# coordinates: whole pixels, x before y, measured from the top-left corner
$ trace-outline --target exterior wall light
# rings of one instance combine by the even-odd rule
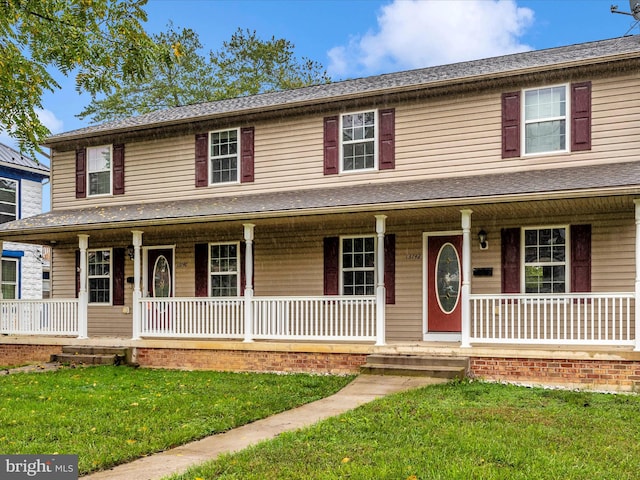
[[[488,249],[487,232],[483,229],[481,229],[478,233],[478,237],[480,248],[480,250],[484,250]]]

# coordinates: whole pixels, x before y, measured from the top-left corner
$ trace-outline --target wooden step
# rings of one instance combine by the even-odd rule
[[[365,364],[360,367],[361,374],[382,375],[417,376],[423,376],[437,378],[461,379],[465,377],[469,367],[469,359],[464,357],[429,356],[409,355],[387,355],[376,354],[374,355],[369,355]]]

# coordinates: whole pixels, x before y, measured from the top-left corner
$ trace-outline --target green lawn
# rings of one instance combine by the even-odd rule
[[[221,432],[330,395],[349,383],[352,377],[296,375],[255,374],[134,369],[125,367],[95,367],[76,369],[63,369],[58,371],[0,376],[0,453],[5,454],[78,454],[80,473],[102,469],[216,433]]]
[[[460,382],[433,386],[387,397],[300,431],[282,434],[278,438],[191,470],[186,475],[170,477],[175,480],[214,479],[362,479],[424,480],[441,479],[544,479],[555,480],[636,479],[640,473],[640,398],[636,396],[587,393],[537,389],[477,382]]]

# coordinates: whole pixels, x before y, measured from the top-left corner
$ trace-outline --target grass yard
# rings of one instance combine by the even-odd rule
[[[635,396],[547,390],[477,382],[460,382],[428,387],[384,398],[301,431],[282,434],[276,439],[192,469],[185,475],[172,476],[172,480],[251,479],[267,480],[306,479],[414,480],[459,479],[550,479],[556,480],[637,479],[640,471],[640,398]]]
[[[110,467],[151,453],[160,451],[212,434],[224,431],[333,394],[349,382],[353,377],[230,373],[196,371],[192,372],[118,367],[93,367],[46,372],[0,376],[0,453],[5,454],[78,454],[80,474]]]

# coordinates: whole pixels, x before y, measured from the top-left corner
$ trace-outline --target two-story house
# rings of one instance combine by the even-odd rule
[[[49,168],[23,155],[6,145],[0,143],[0,224],[36,215],[42,213],[42,199],[43,183],[49,179]],[[0,274],[1,298],[8,299],[40,299],[47,295],[46,286],[48,282],[48,264],[41,246],[31,244],[4,242],[0,248],[1,256],[1,270]]]
[[[45,303],[48,314],[15,320],[0,346],[21,346],[33,355],[69,342],[130,346],[141,365],[250,370],[355,371],[369,353],[469,356],[471,373],[490,379],[553,382],[631,390],[640,382],[640,312],[635,308],[640,294],[640,37],[621,38],[377,76],[165,110],[56,135],[47,139],[52,161],[52,209],[49,213],[0,226],[0,240],[45,243],[53,248],[52,299]],[[19,302],[4,302],[6,312],[22,312]]]

